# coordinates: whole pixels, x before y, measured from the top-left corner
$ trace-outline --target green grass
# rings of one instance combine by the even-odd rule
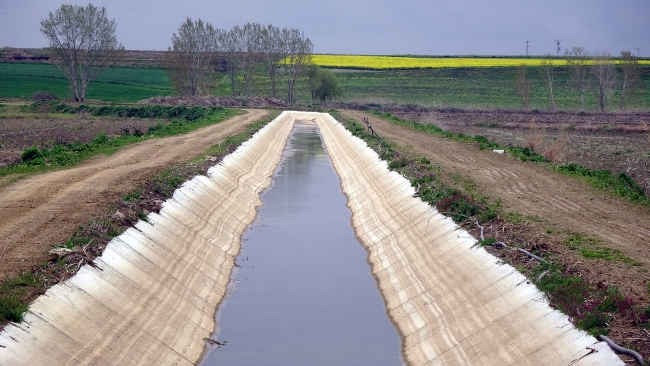
[[[337,72],[336,75],[344,91],[346,99],[353,99],[370,103],[375,99],[379,103],[390,101],[402,104],[418,104],[426,106],[442,107],[509,108],[521,108],[522,104],[518,97],[513,83],[515,68],[509,67],[498,67],[496,68],[464,68],[363,72]],[[570,85],[570,74],[566,68],[558,68],[555,78],[554,93],[558,109],[579,109],[578,96]],[[538,68],[530,67],[527,72],[531,82],[531,99],[529,108],[542,110],[550,108],[544,82]],[[642,109],[650,109],[650,67],[643,67],[640,82],[641,89],[639,90],[635,104]],[[593,92],[589,91],[587,97],[587,110],[597,110],[597,102]],[[608,109],[618,111],[618,92],[615,92]]]
[[[570,163],[553,168],[556,171],[568,175],[582,178],[589,184],[602,190],[611,192],[632,202],[638,203],[643,205],[650,206],[650,199],[646,197],[642,188],[629,176],[622,172],[617,175],[608,170],[592,170],[579,165],[575,163]]]
[[[18,297],[24,296],[28,288],[37,288],[41,287],[41,282],[33,273],[20,273],[19,275],[13,278],[4,280],[0,285],[0,321],[9,321],[20,322],[23,318],[23,314],[27,309],[27,305]]]
[[[83,104],[74,109],[104,115],[121,115],[125,113],[129,115],[149,115],[176,116],[169,125],[161,123],[150,127],[146,133],[126,134],[110,139],[104,134],[99,134],[89,143],[76,142],[65,144],[58,144],[48,149],[39,149],[35,147],[31,147],[24,150],[21,156],[21,161],[4,167],[0,167],[0,176],[12,174],[33,174],[75,165],[93,156],[114,153],[121,147],[147,139],[163,137],[187,133],[203,127],[217,123],[244,112],[237,110],[214,107],[207,108],[199,107],[178,107],[144,106],[127,107],[119,106],[82,108]],[[69,108],[67,106],[58,104],[53,107]]]
[[[172,93],[169,80],[164,70],[159,68],[139,68],[117,67],[108,70],[99,76],[97,80],[89,84],[86,98],[119,103],[133,102],[155,96],[171,95]],[[55,66],[46,64],[0,63],[0,97],[29,98],[35,91],[42,90],[50,92],[61,98],[70,98],[70,87],[68,81]]]
[[[643,264],[625,255],[622,251],[609,248],[610,247],[603,247],[600,240],[588,237],[580,233],[569,232],[565,243],[569,249],[578,251],[585,259],[602,259],[610,261],[621,262],[634,266],[640,266]]]

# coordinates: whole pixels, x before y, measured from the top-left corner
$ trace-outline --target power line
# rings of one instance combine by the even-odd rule
[[[637,58],[638,56],[639,58],[640,48],[636,48],[637,52]]]
[[[529,42],[531,42],[527,40],[526,42],[525,40],[526,44],[526,56],[529,56]]]
[[[563,40],[556,39],[555,42],[556,40],[557,48],[557,56],[559,56],[561,49],[560,42]]]

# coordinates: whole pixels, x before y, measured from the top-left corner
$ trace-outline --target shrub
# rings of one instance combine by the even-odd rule
[[[95,145],[102,145],[108,142],[108,138],[105,133],[101,132],[103,133],[98,134],[92,141],[92,144]]]
[[[56,95],[52,93],[43,90],[39,90],[32,94],[31,98],[30,99],[34,102],[40,102],[56,100],[58,99]]]
[[[15,322],[21,322],[23,319],[23,313],[27,310],[28,306],[20,301],[14,296],[0,296],[0,320],[7,320]]]
[[[481,212],[480,207],[468,196],[457,193],[450,197],[444,198],[438,201],[436,205],[437,209],[442,213],[449,213],[455,222],[460,222]]]
[[[21,161],[25,162],[29,162],[34,160],[40,157],[41,153],[39,149],[33,146],[24,150],[21,155]]]

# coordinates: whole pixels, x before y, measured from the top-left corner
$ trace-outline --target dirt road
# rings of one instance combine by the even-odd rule
[[[262,118],[268,112],[261,110],[249,110],[247,114],[183,135],[145,141],[126,148],[110,156],[98,156],[74,168],[36,175],[3,187],[0,191],[0,278],[28,270],[49,258],[45,252],[54,244],[66,240],[78,226],[85,224],[99,211],[134,189],[143,182],[153,177],[169,166],[184,162],[204,152],[211,146],[222,141],[227,137],[244,131],[247,125]]]
[[[415,153],[428,158],[445,169],[471,179],[477,184],[479,191],[491,197],[502,199],[506,210],[525,215],[535,216],[543,220],[541,224],[558,230],[567,230],[595,236],[603,240],[604,246],[623,251],[627,256],[644,263],[643,269],[650,265],[650,210],[634,205],[584,184],[572,178],[551,172],[547,168],[531,163],[522,163],[511,157],[497,154],[466,144],[411,130],[358,111],[345,111],[345,115],[358,120],[367,117],[375,130],[382,136],[390,139],[403,146],[411,146]],[[620,271],[609,272],[611,282],[623,284],[631,281],[630,276],[648,277],[631,268],[620,268]],[[613,263],[605,261],[590,261],[584,265],[595,271],[605,271]],[[645,285],[640,281],[635,292],[639,296],[646,296],[645,292],[639,293]],[[629,267],[623,264],[616,267]]]

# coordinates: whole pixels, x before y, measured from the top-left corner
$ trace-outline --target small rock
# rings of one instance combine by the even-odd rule
[[[125,215],[119,211],[116,211],[113,215],[114,218],[117,219],[121,220],[125,218]]]
[[[47,253],[51,255],[56,255],[60,257],[62,257],[73,252],[73,250],[66,248],[54,248]]]

